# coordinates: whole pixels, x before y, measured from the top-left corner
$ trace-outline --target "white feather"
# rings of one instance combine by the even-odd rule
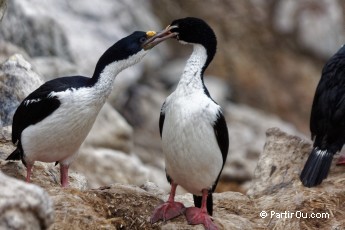
[[[25,106],[28,106],[29,104],[41,101],[41,99],[39,98],[37,99],[25,100],[24,103]]]

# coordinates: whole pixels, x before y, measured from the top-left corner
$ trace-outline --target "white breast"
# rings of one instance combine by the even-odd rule
[[[189,192],[197,195],[201,195],[201,190],[211,188],[219,174],[222,167],[222,155],[215,136],[213,125],[220,107],[207,97],[203,92],[199,91],[184,96],[178,95],[178,89],[171,96],[167,98],[165,106],[165,117],[162,138],[162,145],[165,156],[166,166],[167,173],[175,182],[183,187]]]
[[[48,162],[63,161],[66,165],[72,162],[77,151],[89,132],[97,116],[97,115],[104,103],[105,98],[94,97],[93,88],[80,88],[77,90],[69,90],[62,92],[52,93],[52,96],[57,96],[61,102],[61,106],[49,116],[38,123],[28,127],[22,132],[21,141],[25,155],[25,159],[29,162],[38,161]]]

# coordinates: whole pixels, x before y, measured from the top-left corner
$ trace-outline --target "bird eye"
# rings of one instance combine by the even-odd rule
[[[146,37],[141,37],[139,41],[140,43],[144,43],[147,39]]]

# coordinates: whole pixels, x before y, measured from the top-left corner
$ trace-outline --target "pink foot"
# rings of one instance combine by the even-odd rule
[[[206,230],[218,230],[218,228],[213,222],[207,212],[207,211],[200,208],[192,207],[188,208],[187,207],[186,213],[185,213],[188,224],[195,225],[199,224],[203,224]]]
[[[337,163],[335,164],[338,165],[345,165],[345,155],[341,155],[338,159]]]
[[[158,220],[162,220],[164,221],[172,219],[185,213],[185,208],[183,204],[179,202],[170,202],[168,201],[158,206],[154,211],[151,217],[151,220],[150,220],[152,224],[158,221]]]
[[[177,185],[172,180],[171,183],[171,191],[169,196],[168,201],[158,206],[154,211],[151,217],[150,221],[152,224],[158,221],[158,220],[162,220],[164,221],[172,219],[180,215],[184,214],[185,210],[185,208],[183,204],[179,202],[175,202],[174,199],[176,191]]]
[[[208,214],[207,209],[207,203],[208,189],[203,189],[202,192],[202,201],[201,208],[193,207],[187,208],[185,215],[188,223],[192,225],[203,224],[206,230],[218,230],[218,228],[213,222]]]

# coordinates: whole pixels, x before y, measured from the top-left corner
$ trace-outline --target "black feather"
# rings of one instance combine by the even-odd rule
[[[22,131],[29,126],[35,124],[39,122],[52,113],[60,106],[60,101],[56,98],[43,98],[37,102],[33,102],[27,105],[25,105],[26,100],[23,101],[17,109],[15,113],[13,118],[12,133],[12,141],[14,144],[20,139]]]
[[[161,108],[160,116],[159,121],[159,126],[160,136],[162,137],[163,128],[165,116],[164,105],[165,107],[165,102],[164,102]]]
[[[307,161],[301,173],[300,178],[300,179],[304,186],[308,187],[312,187],[321,184],[322,180],[326,178],[327,178],[328,173],[331,166],[332,161],[333,157],[333,153],[326,150],[322,151],[316,148],[314,148],[309,156]]]
[[[14,160],[12,161],[21,160],[22,162],[25,166],[27,165],[25,160],[24,157],[24,153],[22,148],[21,141],[19,141],[17,147],[6,159],[7,161]]]
[[[13,161],[17,160],[21,160],[22,158],[22,151],[18,148],[17,148],[5,159],[8,160],[13,160]]]
[[[214,131],[218,144],[219,147],[221,151],[223,159],[223,168],[226,161],[228,153],[229,145],[229,136],[226,121],[221,111],[219,111],[217,118],[213,125]]]
[[[321,78],[315,93],[311,111],[310,124],[310,128],[312,136],[314,139],[314,147],[321,149],[327,149],[334,153],[340,151],[345,141],[345,48],[344,46],[331,58],[330,58],[323,68]]]

